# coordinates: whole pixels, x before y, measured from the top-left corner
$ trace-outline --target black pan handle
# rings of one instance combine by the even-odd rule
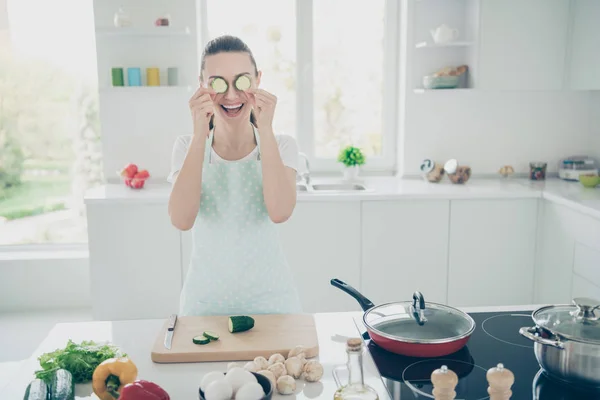
[[[339,279],[335,278],[330,281],[332,286],[336,287],[347,293],[351,296],[357,300],[363,310],[363,311],[367,311],[375,306],[369,299],[368,299],[360,293],[355,288],[351,286]]]

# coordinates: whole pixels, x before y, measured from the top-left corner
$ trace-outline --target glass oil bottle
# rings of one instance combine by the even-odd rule
[[[363,367],[363,344],[361,340],[357,338],[347,339],[346,350],[348,358],[347,365],[349,376],[348,383],[339,387],[336,391],[333,398],[335,400],[379,400],[379,396],[375,390],[364,382]]]

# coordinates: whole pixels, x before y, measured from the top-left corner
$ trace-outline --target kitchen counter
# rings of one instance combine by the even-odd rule
[[[583,187],[580,183],[563,181],[557,178],[551,178],[545,181],[531,181],[527,179],[483,179],[473,178],[464,185],[453,184],[446,180],[436,184],[427,182],[422,179],[403,179],[392,177],[366,178],[360,182],[366,186],[369,191],[323,193],[319,192],[298,192],[297,202],[326,201],[342,201],[420,199],[500,199],[523,198],[542,198],[571,207],[586,214],[600,219],[600,188],[591,189]],[[171,190],[170,184],[150,183],[143,190],[133,190],[122,184],[108,184],[89,190],[85,196],[85,204],[145,203],[166,204]],[[315,178],[312,183],[339,183],[339,178]]]
[[[168,392],[173,400],[198,399],[198,387],[203,374],[215,370],[225,371],[227,362],[209,363],[157,364],[151,361],[150,352],[157,335],[165,320],[131,320],[127,321],[97,321],[57,324],[49,333],[27,361],[23,363],[19,371],[6,387],[2,389],[2,399],[21,399],[27,385],[33,378],[35,370],[40,368],[37,357],[43,353],[63,347],[69,339],[79,342],[83,340],[109,341],[120,347],[137,365],[139,378],[156,382]],[[345,342],[348,337],[358,337],[358,331],[353,319],[362,317],[363,312],[347,312],[343,313],[323,313],[315,315],[320,351],[318,358],[324,368],[323,378],[317,383],[306,383],[302,380],[297,380],[298,387],[294,396],[273,395],[273,399],[303,399],[332,398],[336,387],[332,374],[332,368],[346,363]],[[389,399],[381,378],[369,354],[366,352],[364,369],[365,381],[377,391],[381,400]],[[505,311],[516,311],[536,309],[539,305],[525,305],[501,307],[481,307],[461,308],[466,312]],[[92,392],[90,383],[76,386],[76,399],[98,399]]]

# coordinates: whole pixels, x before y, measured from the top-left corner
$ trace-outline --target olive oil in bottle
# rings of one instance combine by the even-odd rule
[[[376,391],[371,387],[364,383],[363,368],[363,344],[361,340],[357,338],[352,338],[347,340],[346,350],[348,357],[347,366],[349,373],[348,383],[346,385],[342,385],[334,394],[334,400],[379,400],[379,397]]]

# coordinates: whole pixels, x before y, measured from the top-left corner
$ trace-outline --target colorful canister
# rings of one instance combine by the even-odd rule
[[[124,79],[123,68],[117,67],[115,67],[111,69],[112,79],[112,85],[115,86],[124,86]]]
[[[168,85],[171,86],[177,86],[178,84],[178,68],[176,67],[169,67],[167,70]]]
[[[136,67],[131,67],[133,68],[128,68],[127,72],[128,80],[128,85],[131,86],[140,86],[142,85],[141,74],[141,69]]]
[[[147,85],[150,86],[160,86],[159,68],[151,67],[153,68],[147,68]]]

